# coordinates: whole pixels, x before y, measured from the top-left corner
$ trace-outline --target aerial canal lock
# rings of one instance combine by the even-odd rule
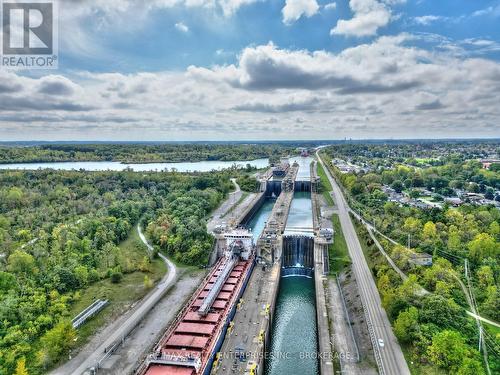
[[[321,331],[317,328],[324,325],[324,316],[318,313],[318,292],[323,292],[321,281],[323,274],[328,272],[328,246],[333,239],[331,229],[320,228],[316,196],[318,181],[315,170],[315,164],[308,158],[302,158],[294,184],[294,190],[285,228],[282,235],[282,252],[280,262],[280,277],[273,322],[270,333],[270,340],[262,373],[269,375],[288,374],[312,374],[327,373],[319,360],[319,352],[325,349],[320,340]]]
[[[228,226],[214,231],[217,240],[216,251],[218,259],[207,277],[188,303],[182,310],[138,371],[139,375],[258,374],[280,375],[284,374],[317,375],[322,367],[315,356],[321,348],[317,326],[317,279],[327,270],[324,253],[332,239],[331,233],[316,226],[314,194],[317,184],[314,168],[310,168],[311,158],[297,158],[292,165],[285,160],[262,177],[260,191],[246,210]]]
[[[318,351],[324,348],[320,343],[317,326],[316,279],[321,283],[322,274],[328,271],[328,246],[332,240],[332,231],[320,228],[317,216],[317,205],[314,198],[317,189],[318,179],[310,158],[297,158],[295,163],[289,166],[284,174],[279,170],[275,173],[270,174],[266,183],[261,185],[261,190],[268,201],[274,202],[271,212],[266,214],[267,219],[264,225],[258,228],[260,235],[254,232],[257,239],[256,253],[258,261],[243,297],[243,304],[236,313],[231,333],[227,335],[220,352],[220,359],[213,371],[217,374],[318,374],[323,367],[317,359]]]

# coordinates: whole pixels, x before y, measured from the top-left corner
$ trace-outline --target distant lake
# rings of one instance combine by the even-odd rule
[[[128,168],[138,172],[149,171],[161,171],[170,170],[174,168],[179,172],[207,172],[213,170],[220,170],[230,168],[235,164],[240,167],[244,167],[248,164],[260,169],[268,167],[269,163],[269,159],[257,159],[250,161],[210,161],[188,162],[181,162],[171,163],[167,162],[153,163],[125,163],[109,161],[69,162],[50,162],[28,163],[22,163],[0,164],[0,169],[17,170],[32,170],[43,169],[66,170],[107,171],[122,171]]]

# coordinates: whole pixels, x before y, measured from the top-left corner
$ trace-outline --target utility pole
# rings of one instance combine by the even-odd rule
[[[411,251],[411,233],[408,233],[407,247],[409,251],[410,249]]]
[[[478,351],[481,352],[481,346],[483,333],[483,329],[482,326],[480,326],[479,331],[479,336]]]

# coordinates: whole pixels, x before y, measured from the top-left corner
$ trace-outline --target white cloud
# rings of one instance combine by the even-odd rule
[[[393,5],[401,5],[406,3],[408,1],[406,0],[382,0],[384,3],[392,6]]]
[[[182,22],[178,22],[175,24],[175,28],[179,31],[183,32],[184,33],[188,33],[189,31],[189,27],[183,23]]]
[[[332,3],[328,3],[324,5],[324,9],[327,10],[334,10],[338,7],[337,6],[336,2],[330,2]]]
[[[496,17],[500,16],[500,5],[495,5],[497,6],[490,6],[486,8],[475,11],[472,15],[473,17],[490,16]]]
[[[286,24],[291,24],[297,21],[302,16],[310,17],[317,13],[319,9],[319,6],[316,0],[286,0],[286,4],[282,10],[283,18],[283,22]]]
[[[414,17],[414,20],[417,24],[426,26],[434,22],[447,19],[445,18],[447,17],[432,15],[428,15],[424,16]]]
[[[222,9],[224,16],[229,17],[233,15],[234,13],[238,11],[238,9],[246,5],[252,4],[260,0],[218,0],[218,4]]]
[[[451,53],[451,48],[422,49],[417,36],[404,34],[392,37],[380,37],[372,42],[345,49],[339,53],[286,49],[271,44],[249,47],[240,52],[237,63],[209,68],[191,66],[184,72],[164,72],[125,74],[116,73],[100,74],[87,72],[31,78],[10,72],[0,72],[0,129],[3,139],[29,138],[74,139],[131,139],[142,140],[223,139],[302,138],[385,137],[389,134],[394,137],[498,136],[500,77],[500,62]],[[457,49],[467,45],[490,48],[493,44],[483,38],[457,42]]]
[[[150,0],[145,2],[144,0],[80,0],[77,2],[68,2],[68,5],[61,3],[64,8],[64,15],[70,13],[74,15],[91,15],[95,17],[100,17],[107,21],[122,17],[127,14],[132,14],[139,17],[149,12],[161,9],[168,9],[176,7],[195,8],[211,9],[216,12],[222,11],[224,16],[231,16],[243,6],[256,2],[261,0]]]
[[[376,0],[350,0],[349,5],[354,14],[352,19],[348,20],[339,20],[334,28],[330,32],[331,35],[337,34],[341,35],[361,37],[375,35],[378,29],[387,25],[391,18],[391,11],[386,5]]]
[[[378,39],[376,43],[350,48],[337,55],[323,51],[310,52],[303,50],[292,50],[280,49],[271,43],[262,46],[245,48],[241,55],[237,66],[233,65],[218,67],[211,69],[192,67],[188,69],[189,73],[199,78],[210,81],[224,81],[234,87],[252,90],[299,89],[315,90],[334,89],[340,94],[363,93],[381,93],[403,91],[418,85],[419,81],[401,70],[404,60],[398,60],[396,56],[402,59],[406,56],[415,63],[419,59],[428,59],[428,53],[423,50],[417,50],[403,47],[402,43],[412,38],[406,34],[396,37],[383,37]]]
[[[372,36],[377,34],[378,29],[387,26],[391,20],[398,18],[392,15],[391,6],[400,5],[406,3],[406,0],[350,0],[349,5],[353,13],[353,18],[346,20],[339,20],[336,26],[330,30],[330,35],[340,35],[360,37]]]

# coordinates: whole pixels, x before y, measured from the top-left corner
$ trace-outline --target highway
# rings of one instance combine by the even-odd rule
[[[177,267],[168,259],[163,254],[158,254],[168,267],[168,272],[164,277],[147,296],[142,299],[128,317],[123,322],[119,321],[115,322],[115,327],[110,335],[94,349],[92,353],[80,353],[84,355],[78,355],[72,360],[53,373],[55,375],[70,375],[91,374],[90,369],[105,357],[105,349],[109,348],[122,340],[131,332],[162,297],[171,286],[173,285],[177,278]],[[138,224],[137,231],[142,241],[147,247],[149,251],[153,250],[152,245],[148,243]]]
[[[411,374],[408,367],[400,346],[394,334],[386,313],[381,304],[381,300],[374,280],[363,253],[362,248],[353,224],[349,215],[349,208],[340,188],[319,156],[319,149],[316,153],[317,158],[322,165],[329,180],[333,188],[333,197],[338,210],[340,222],[352,261],[352,266],[362,301],[365,307],[367,316],[367,324],[370,320],[373,330],[372,343],[374,347],[375,357],[379,354],[378,366],[380,374],[407,375]],[[378,343],[379,338],[384,341],[384,346],[380,347]]]

